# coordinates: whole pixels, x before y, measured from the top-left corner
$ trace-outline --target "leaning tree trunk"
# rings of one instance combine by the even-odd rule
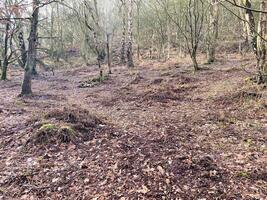
[[[258,32],[259,34],[257,42],[258,50],[259,63],[258,68],[259,74],[258,79],[258,83],[266,83],[267,81],[267,62],[266,64],[267,47],[266,43],[267,37],[267,14],[262,12],[261,11],[259,18],[259,23]],[[260,10],[267,12],[267,0],[262,0],[260,6]]]
[[[8,59],[8,45],[9,35],[10,23],[6,23],[5,33],[4,46],[3,59],[4,57],[2,68],[1,80],[5,80],[7,79],[7,75]]]
[[[207,57],[208,63],[212,63],[216,60],[215,59],[216,43],[218,38],[218,29],[219,17],[219,13],[218,0],[211,0],[211,5],[212,3],[210,10],[210,21],[208,34],[209,34],[208,48]]]
[[[38,4],[39,6],[39,0],[33,0],[33,12],[31,20],[31,26],[29,39],[29,43],[27,56],[27,60],[26,65],[24,69],[24,79],[23,79],[21,95],[28,95],[32,94],[31,82],[32,78],[32,70],[34,66],[36,63],[36,55],[37,37],[38,23],[39,13],[39,9]]]
[[[133,4],[134,0],[128,0],[128,38],[127,55],[127,66],[131,68],[132,67],[134,67],[133,56],[133,35],[132,31],[133,27]]]

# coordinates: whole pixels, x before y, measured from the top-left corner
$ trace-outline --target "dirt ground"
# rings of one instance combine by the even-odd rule
[[[140,62],[136,68],[130,70],[123,66],[113,67],[113,74],[105,81],[92,87],[79,87],[87,80],[97,76],[97,68],[83,66],[55,72],[55,76],[48,72],[41,73],[33,81],[34,97],[18,98],[23,71],[11,70],[9,81],[0,83],[0,199],[92,199],[96,200],[109,199],[189,199],[207,200],[214,199],[267,199],[267,157],[266,153],[267,123],[267,90],[262,86],[257,86],[247,78],[252,75],[244,71],[240,64],[247,64],[247,69],[254,62],[248,58],[241,61],[237,55],[221,55],[217,63],[210,65],[201,65],[203,71],[192,73],[189,61],[160,63],[156,62]],[[79,133],[79,141],[66,138],[67,127],[71,127],[71,133]],[[49,135],[42,132],[44,125],[53,127]],[[46,142],[41,141],[45,138]]]

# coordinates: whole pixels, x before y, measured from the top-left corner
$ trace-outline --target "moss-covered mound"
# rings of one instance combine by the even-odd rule
[[[93,139],[96,134],[100,133],[104,126],[106,127],[105,123],[103,122],[95,116],[89,113],[87,110],[79,108],[71,108],[66,107],[58,109],[46,112],[43,117],[36,119],[34,124],[35,124],[33,133],[32,133],[30,138],[27,142],[27,144],[42,145],[56,144],[65,143],[73,143],[75,144]]]

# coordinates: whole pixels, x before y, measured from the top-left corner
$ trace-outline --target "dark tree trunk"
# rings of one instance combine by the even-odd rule
[[[21,95],[30,95],[32,92],[31,85],[32,75],[32,71],[35,64],[36,66],[36,55],[37,37],[38,23],[39,13],[39,9],[38,4],[39,6],[39,0],[33,0],[33,9],[34,9],[31,20],[31,27],[29,39],[29,45],[27,55],[27,60],[25,68],[24,77],[22,85],[22,88]]]
[[[3,58],[4,57],[2,68],[1,80],[5,80],[7,79],[7,75],[8,59],[8,45],[9,35],[8,37],[9,33],[10,25],[8,22],[6,25],[5,33],[4,46]]]
[[[26,64],[27,60],[27,54],[26,47],[23,35],[23,31],[20,31],[19,34],[18,38],[19,40],[19,44],[21,55],[21,60],[19,60],[19,63],[22,68],[24,68]]]
[[[191,59],[193,63],[194,70],[195,72],[199,70],[198,62],[197,61],[197,57],[196,59],[197,55],[196,51],[193,51],[190,55]]]

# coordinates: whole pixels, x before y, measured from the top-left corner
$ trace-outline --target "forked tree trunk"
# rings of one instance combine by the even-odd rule
[[[39,13],[39,9],[38,4],[39,6],[39,0],[33,0],[33,12],[31,20],[31,26],[29,40],[29,44],[27,56],[27,60],[26,65],[24,71],[24,77],[22,85],[21,96],[33,94],[32,93],[31,83],[32,79],[32,70],[34,66],[36,63],[36,55],[37,37],[38,23]]]
[[[259,72],[258,81],[260,83],[266,83],[267,81],[267,62],[266,64],[267,47],[266,43],[267,37],[267,14],[265,13],[260,13],[259,19],[259,23],[258,32],[260,36],[258,36],[257,44],[258,48],[259,65],[258,68]],[[267,11],[267,0],[262,0],[260,6],[260,10],[265,11]]]
[[[215,57],[216,48],[218,36],[218,29],[219,17],[219,13],[218,0],[211,0],[211,5],[212,3],[210,10],[210,15],[209,33],[208,49],[207,56],[208,63],[212,63],[214,62],[216,58]]]
[[[128,0],[128,38],[127,55],[127,66],[130,68],[134,67],[133,56],[133,38],[132,40],[133,36],[132,30],[133,28],[133,21],[132,17],[133,13],[133,4],[134,0]]]

